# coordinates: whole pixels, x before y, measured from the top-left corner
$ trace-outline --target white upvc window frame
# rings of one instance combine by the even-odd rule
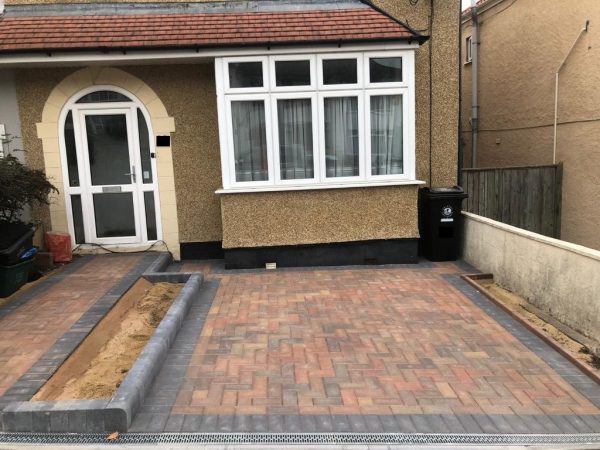
[[[354,182],[363,180],[365,175],[365,159],[364,138],[365,134],[364,121],[364,96],[362,91],[354,89],[352,90],[336,90],[319,92],[318,96],[319,100],[319,118],[318,127],[320,138],[319,142],[321,170],[320,179],[321,183],[327,184],[349,182]],[[339,98],[342,97],[357,97],[358,117],[358,128],[359,174],[356,176],[334,177],[327,177],[326,170],[325,125],[324,103],[326,98]]]
[[[293,92],[291,93],[308,91],[309,92],[315,92],[317,84],[316,83],[317,76],[316,61],[316,55],[306,55],[300,54],[298,55],[282,55],[272,56],[268,64],[271,84],[271,92]],[[307,59],[310,63],[310,73],[311,81],[310,85],[288,86],[276,86],[276,62],[287,61],[306,61]]]
[[[465,42],[465,59],[464,64],[468,64],[472,62],[473,45],[472,36],[473,35],[470,35],[466,37]]]
[[[318,122],[318,104],[317,93],[313,91],[307,91],[309,92],[279,93],[271,95],[272,120],[275,122],[272,128],[273,156],[275,177],[275,183],[282,185],[306,185],[318,183],[320,179],[320,168],[321,166],[318,155],[319,141],[319,134],[315,126]],[[312,129],[313,153],[313,178],[301,179],[281,179],[280,157],[279,138],[279,123],[277,103],[278,100],[286,100],[289,99],[311,99]]]
[[[218,193],[264,191],[393,185],[402,184],[423,184],[415,178],[416,155],[415,146],[415,111],[414,46],[405,48],[385,50],[377,49],[354,51],[331,51],[319,53],[316,49],[307,49],[306,53],[296,52],[281,54],[215,58],[215,69],[223,184]],[[311,98],[313,119],[313,149],[314,179],[282,180],[280,170],[279,139],[277,108],[277,99]],[[359,176],[326,178],[324,120],[324,99],[330,97],[343,97],[358,96],[359,130]],[[231,101],[257,100],[264,100],[269,174],[269,180],[236,182],[231,111]],[[374,95],[399,95],[403,95],[403,173],[390,175],[371,175],[370,97]],[[311,60],[311,86],[275,86],[275,61]],[[258,62],[262,62],[264,86],[260,88],[230,88],[228,66],[232,62]],[[322,65],[324,59],[357,59],[357,84],[324,85]],[[402,57],[402,82],[370,83],[369,59],[382,57]]]
[[[230,150],[230,160],[228,176],[231,184],[239,187],[258,186],[269,186],[274,184],[273,144],[272,131],[268,125],[272,122],[271,107],[271,103],[268,93],[258,94],[234,95],[226,97],[227,137],[227,145]],[[231,102],[241,102],[258,101],[263,101],[265,113],[265,135],[267,148],[268,180],[248,181],[236,181],[235,156]]]
[[[268,57],[264,56],[260,57],[243,56],[245,57],[237,57],[223,58],[224,84],[224,90],[226,94],[233,93],[238,94],[251,93],[268,92],[269,78]],[[244,62],[262,62],[262,69],[263,87],[236,88],[230,88],[229,63],[242,63]]]
[[[317,70],[318,88],[320,91],[361,89],[363,85],[363,72],[362,68],[363,60],[363,53],[348,52],[350,53],[320,54],[317,55]],[[343,60],[345,59],[357,59],[357,83],[353,84],[324,84],[323,75],[323,60]]]
[[[365,125],[367,136],[365,141],[366,147],[365,157],[366,159],[366,178],[371,181],[380,180],[409,180],[414,179],[414,158],[410,158],[409,150],[414,144],[414,137],[411,133],[410,128],[407,124],[406,118],[410,118],[410,97],[408,88],[396,88],[394,89],[370,89],[366,91],[365,96]],[[377,175],[373,175],[371,159],[372,154],[371,135],[371,96],[394,96],[397,95],[402,96],[403,132],[403,174]]]
[[[365,85],[366,89],[398,88],[399,87],[409,88],[411,75],[405,69],[405,63],[413,63],[414,59],[414,53],[409,51],[410,55],[394,55],[384,52],[372,52],[365,55],[363,67]],[[402,58],[402,81],[398,82],[371,82],[370,71],[370,60],[376,58]]]

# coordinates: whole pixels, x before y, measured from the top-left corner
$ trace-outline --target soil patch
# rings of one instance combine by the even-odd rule
[[[109,322],[120,319],[120,323],[111,332],[105,343],[95,355],[81,355],[85,357],[93,357],[82,373],[76,370],[72,370],[72,378],[61,373],[62,379],[67,381],[59,387],[50,385],[36,394],[33,400],[66,400],[75,399],[86,400],[110,398],[116,391],[176,297],[182,288],[184,284],[164,283],[156,283],[143,291],[133,299],[130,306],[116,318],[110,318]],[[101,335],[103,331],[102,322],[97,328]],[[109,323],[105,328],[111,328]]]
[[[531,311],[536,308],[520,296],[500,286],[491,279],[477,279],[476,282],[507,307],[538,330],[555,341],[575,358],[585,363],[591,367],[593,371],[600,375],[600,367],[598,359],[595,355],[591,354],[589,350],[586,346],[575,340],[551,324],[547,322]]]

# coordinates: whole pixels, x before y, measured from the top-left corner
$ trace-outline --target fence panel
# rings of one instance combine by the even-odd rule
[[[469,197],[464,206],[466,211],[524,229],[551,237],[560,238],[560,225],[562,178],[562,162],[557,165],[491,168],[463,169],[463,186]]]

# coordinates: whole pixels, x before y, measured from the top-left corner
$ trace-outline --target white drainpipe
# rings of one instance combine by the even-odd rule
[[[559,87],[559,73],[566,63],[567,60],[583,33],[588,31],[589,24],[589,20],[587,20],[584,28],[582,29],[555,73],[554,117],[553,142],[553,164],[556,164],[557,135],[558,109]]]

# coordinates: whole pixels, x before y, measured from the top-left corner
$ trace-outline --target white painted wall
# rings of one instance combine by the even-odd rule
[[[555,317],[559,321],[593,339],[600,341],[600,251],[559,240],[550,238],[469,213],[463,212],[465,220],[463,251],[463,259],[483,272],[492,273],[499,284],[525,298],[532,304]]]

